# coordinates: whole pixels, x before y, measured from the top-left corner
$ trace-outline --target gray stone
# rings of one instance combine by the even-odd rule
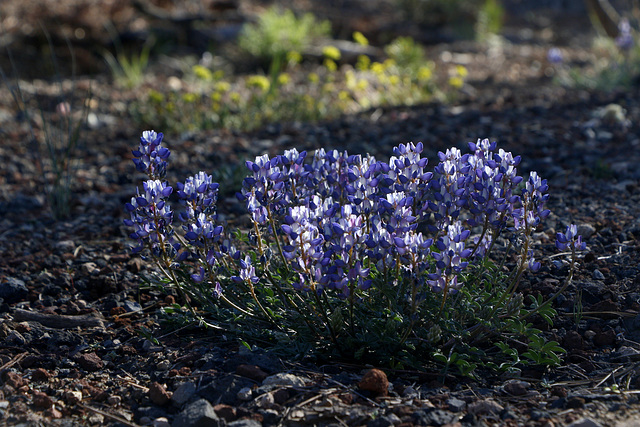
[[[18,302],[23,300],[27,298],[28,294],[28,289],[23,281],[12,277],[8,277],[5,281],[0,284],[0,296],[4,301],[5,303],[10,304]]]
[[[279,373],[268,377],[264,379],[262,385],[275,385],[284,386],[305,387],[305,380],[302,378],[292,374],[286,373]]]
[[[171,400],[173,404],[177,406],[181,406],[187,402],[195,393],[197,388],[195,384],[191,382],[187,382],[180,385],[173,393]]]
[[[466,407],[466,402],[460,399],[453,397],[450,398],[446,400],[446,404],[448,405],[448,409],[453,412],[459,412],[463,411]]]
[[[240,390],[246,387],[252,387],[255,383],[251,380],[233,375],[226,375],[221,377],[217,377],[210,383],[198,390],[198,395],[212,402],[221,403],[233,406],[237,404],[237,397]]]
[[[590,419],[591,418],[583,418],[581,419],[576,421],[568,425],[567,427],[601,427],[603,426],[599,423]]]
[[[411,417],[414,424],[430,426],[430,425],[441,426],[452,422],[456,417],[456,415],[448,411],[440,409],[432,409],[430,410],[420,410],[413,413]]]
[[[240,419],[227,424],[228,427],[262,427],[262,424],[255,420],[251,419]]]
[[[604,275],[600,270],[596,269],[595,269],[592,274],[594,279],[599,280],[605,280],[605,276]]]
[[[200,399],[190,404],[177,416],[172,424],[173,427],[222,427],[224,423],[216,414],[212,405],[206,399]]]
[[[367,427],[391,427],[398,424],[402,422],[400,418],[396,415],[392,413],[392,414],[376,418],[372,420],[367,423]]]
[[[584,224],[579,224],[577,227],[578,234],[582,236],[583,240],[587,240],[588,239],[595,234],[596,230],[594,226],[590,224],[586,223],[582,223]]]

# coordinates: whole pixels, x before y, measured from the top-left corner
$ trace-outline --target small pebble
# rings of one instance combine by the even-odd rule
[[[605,276],[604,275],[600,270],[596,269],[593,272],[593,278],[597,280],[605,280]]]

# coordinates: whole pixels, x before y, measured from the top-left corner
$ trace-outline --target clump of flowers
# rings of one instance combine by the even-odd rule
[[[516,172],[521,159],[485,140],[469,143],[470,153],[464,154],[454,147],[439,155],[439,163],[429,172],[421,143],[399,144],[388,161],[321,148],[312,155],[292,149],[277,157],[263,155],[245,163],[249,172],[237,197],[246,205],[252,227],[232,233],[216,216],[217,184],[203,171],[178,184],[176,194],[184,209],[175,217],[169,206],[173,188],[164,180],[169,150],[161,145],[162,134],[145,131],[138,150],[133,152],[137,169],[150,177],[126,206],[132,217],[124,222],[134,228],[135,251],[146,249],[170,285],[176,288],[194,316],[250,339],[252,334],[305,344],[318,355],[338,355],[413,364],[426,355],[439,362],[444,351],[478,355],[514,338],[534,344],[541,333],[523,320],[536,312],[550,320],[555,313],[549,304],[534,300],[529,309],[517,287],[526,271],[536,272],[542,265],[535,258],[532,234],[549,213],[545,206],[549,197],[547,182],[532,171],[525,179]],[[585,248],[573,225],[557,237],[559,249],[571,248],[574,255]],[[540,356],[537,360],[557,361],[557,346],[542,350],[529,348],[526,354]],[[478,363],[491,366],[480,357],[474,364],[461,357],[457,368],[469,374]]]

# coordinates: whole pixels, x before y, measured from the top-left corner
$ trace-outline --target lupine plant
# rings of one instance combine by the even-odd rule
[[[162,145],[163,134],[145,130],[138,149],[133,152],[136,169],[149,177],[125,207],[132,217],[124,222],[133,228],[134,252],[144,251],[164,278],[162,285],[176,289],[182,301],[170,311],[183,310],[199,320],[237,334],[242,339],[265,340],[319,356],[335,356],[390,363],[394,366],[436,364],[456,366],[462,374],[471,374],[478,364],[503,371],[516,369],[521,363],[556,364],[562,351],[556,342],[546,342],[527,319],[536,314],[551,322],[555,313],[551,305],[558,293],[547,301],[525,297],[518,289],[524,275],[539,270],[532,235],[549,211],[544,207],[549,197],[547,182],[532,171],[525,179],[516,172],[520,159],[486,139],[469,144],[470,154],[454,148],[439,153],[439,163],[429,172],[421,143],[399,144],[388,161],[332,150],[319,149],[312,155],[292,149],[272,158],[266,154],[246,163],[248,174],[237,197],[246,205],[252,227],[232,232],[215,214],[219,186],[203,171],[172,187],[165,179],[170,150]],[[558,249],[571,251],[571,277],[578,254],[585,246],[573,225],[557,236]],[[175,195],[182,207],[176,216],[170,205]]]

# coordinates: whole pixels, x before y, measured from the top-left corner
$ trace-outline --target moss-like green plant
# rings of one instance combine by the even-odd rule
[[[262,61],[270,67],[273,72],[280,72],[285,65],[288,53],[304,51],[314,39],[329,36],[331,29],[330,23],[326,21],[318,22],[312,14],[308,13],[298,17],[290,10],[283,10],[274,6],[260,14],[256,23],[246,24],[243,29],[238,42],[241,49]]]

